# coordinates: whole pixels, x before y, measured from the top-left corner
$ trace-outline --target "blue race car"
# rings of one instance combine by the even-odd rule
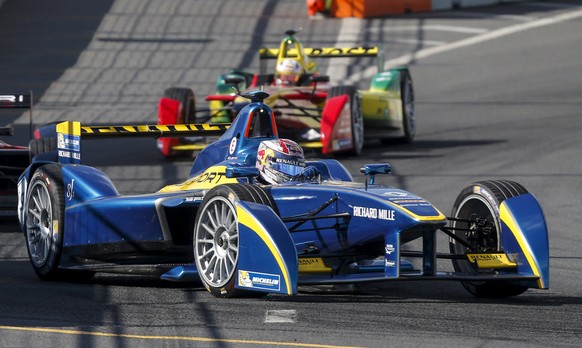
[[[517,295],[531,288],[547,289],[549,285],[549,257],[547,228],[542,210],[534,196],[518,183],[502,180],[475,182],[459,194],[449,219],[425,199],[401,189],[377,185],[374,177],[390,173],[390,164],[365,164],[360,171],[367,176],[366,182],[354,182],[349,172],[337,160],[282,160],[277,163],[279,169],[299,163],[304,170],[290,173],[287,181],[275,184],[264,184],[260,162],[269,158],[270,148],[260,148],[266,143],[280,142],[272,110],[263,103],[268,93],[257,91],[241,95],[251,101],[230,124],[197,124],[162,126],[82,126],[77,121],[57,124],[58,162],[51,161],[53,154],[38,154],[19,179],[19,217],[25,236],[31,263],[37,275],[43,280],[91,278],[97,272],[125,272],[135,274],[153,274],[170,281],[200,281],[216,297],[229,297],[275,293],[295,295],[299,285],[346,284],[400,280],[459,280],[470,293],[484,297],[504,297]],[[120,195],[109,178],[99,169],[81,164],[81,139],[117,136],[192,136],[223,133],[219,140],[206,147],[195,159],[188,179],[150,194],[127,196]],[[449,237],[450,253],[437,253],[437,231]],[[437,269],[437,259],[451,259],[454,272]],[[417,251],[411,250],[411,245],[420,245]]]

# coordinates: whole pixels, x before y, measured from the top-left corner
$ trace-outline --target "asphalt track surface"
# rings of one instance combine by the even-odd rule
[[[196,284],[171,284],[148,278],[100,275],[88,284],[54,283],[38,281],[28,262],[22,234],[9,230],[0,234],[0,347],[66,346],[71,347],[195,346],[218,347],[275,346],[365,346],[369,347],[444,346],[484,347],[579,346],[582,338],[582,256],[580,195],[582,191],[582,1],[534,2],[367,20],[307,19],[302,1],[58,1],[6,0],[0,8],[0,93],[33,90],[38,101],[34,119],[39,123],[69,118],[88,122],[113,123],[155,121],[155,103],[165,87],[183,85],[193,87],[198,96],[210,92],[217,75],[233,67],[256,69],[256,48],[277,43],[284,29],[302,27],[301,37],[306,44],[325,45],[381,42],[386,46],[388,63],[407,57],[414,80],[417,103],[418,133],[414,144],[384,146],[370,141],[361,158],[339,158],[354,174],[363,162],[391,162],[394,174],[380,178],[381,183],[401,187],[425,197],[447,214],[460,189],[475,180],[504,178],[520,182],[539,199],[544,209],[550,233],[551,276],[549,290],[532,290],[507,300],[485,300],[472,297],[456,282],[399,282],[351,289],[305,288],[295,297],[269,295],[264,299],[215,299]],[[190,165],[187,161],[171,162],[162,160],[149,139],[87,144],[87,160],[106,171],[124,194],[146,192],[185,178]],[[334,76],[364,84],[370,61],[354,60],[329,67]],[[27,115],[8,111],[3,119],[16,125],[16,136],[5,141],[27,143]],[[447,248],[444,238],[439,248]]]

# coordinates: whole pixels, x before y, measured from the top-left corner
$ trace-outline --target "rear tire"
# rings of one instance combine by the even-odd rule
[[[59,269],[59,265],[62,254],[64,223],[64,192],[62,175],[59,166],[54,164],[50,164],[39,167],[32,177],[27,194],[25,213],[24,231],[27,244],[28,254],[33,268],[38,277],[43,280],[62,280],[85,281],[93,278],[94,272],[86,271],[76,271]]]
[[[524,194],[528,192],[523,186],[515,182],[506,180],[489,180],[474,183],[462,190],[454,204],[451,217],[471,221],[471,222],[452,221],[452,228],[469,229],[465,232],[458,231],[454,233],[472,245],[472,251],[451,238],[449,242],[451,253],[456,254],[464,254],[468,252],[495,252],[502,251],[501,240],[501,221],[499,217],[499,206],[506,199]],[[528,288],[505,281],[461,281],[462,285],[472,294],[478,297],[495,298],[501,298],[515,296],[524,292]],[[453,260],[453,266],[456,272],[473,273],[477,271],[468,260]],[[483,219],[485,225],[479,225],[476,219]]]
[[[176,100],[180,102],[182,108],[180,113],[176,122],[178,124],[185,124],[189,123],[194,122],[195,118],[195,99],[194,94],[192,90],[188,88],[173,87],[165,90],[164,93],[164,97],[167,98]]]
[[[175,124],[184,124],[193,123],[195,120],[195,99],[193,91],[189,88],[173,87],[165,90],[163,97],[166,98],[175,100],[180,103],[180,111],[176,119]],[[158,146],[163,156],[167,159],[183,157],[187,158],[192,157],[194,151],[180,151],[172,150],[173,147],[182,144],[184,140],[181,138],[161,138],[157,140],[158,142]]]
[[[194,259],[202,282],[210,293],[217,297],[255,297],[267,295],[260,292],[252,292],[236,289],[239,242],[238,221],[236,213],[236,202],[241,200],[268,205],[278,214],[275,203],[269,192],[259,186],[238,184],[224,184],[211,189],[206,195],[198,210],[193,235]]]
[[[358,156],[362,153],[364,142],[364,131],[363,114],[361,106],[361,98],[355,86],[334,86],[329,89],[328,98],[343,95],[348,95],[351,111],[351,128],[353,148],[347,152],[348,154]]]
[[[54,137],[48,137],[50,138],[32,139],[29,142],[29,156],[31,161],[36,155],[48,153],[55,151],[53,160],[56,162],[58,158],[56,151],[57,147],[57,139]]]
[[[408,71],[402,71],[401,78],[401,93],[402,111],[403,117],[402,124],[404,135],[400,140],[404,143],[411,143],[415,137],[416,131],[416,117],[414,101],[414,91],[413,86],[412,79]]]

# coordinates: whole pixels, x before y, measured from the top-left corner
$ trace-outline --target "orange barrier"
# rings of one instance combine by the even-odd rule
[[[415,12],[423,12],[443,10],[449,10],[457,8],[473,7],[478,6],[488,6],[498,4],[517,2],[530,0],[306,0],[309,15],[313,16],[317,14],[321,14],[326,16],[343,18],[350,17],[366,18]]]
[[[306,0],[307,7],[307,11],[309,16],[313,16],[318,13],[323,13],[327,11],[326,7],[325,0]]]
[[[331,16],[339,18],[350,17],[366,18],[383,16],[393,14],[400,14],[414,12],[424,12],[432,10],[432,0],[334,0],[331,5],[329,11]]]

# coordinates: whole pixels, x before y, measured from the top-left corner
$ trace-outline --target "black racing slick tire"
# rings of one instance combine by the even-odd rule
[[[64,213],[64,193],[62,175],[57,165],[46,165],[39,168],[33,175],[28,188],[25,209],[25,220],[24,227],[28,253],[33,269],[40,279],[47,280],[54,280],[58,278],[59,272],[58,267],[62,253]]]
[[[164,96],[166,98],[173,99],[179,101],[182,107],[181,112],[176,121],[177,124],[185,124],[194,122],[195,118],[195,99],[194,94],[192,90],[188,88],[174,87],[164,90]]]
[[[329,89],[328,94],[328,98],[343,95],[348,95],[351,111],[351,128],[353,148],[347,153],[358,157],[362,152],[364,144],[364,127],[363,114],[361,104],[361,98],[355,86],[334,86]]]
[[[515,182],[506,180],[489,180],[476,182],[463,189],[454,203],[451,216],[453,218],[452,229],[456,236],[468,243],[470,247],[465,246],[451,238],[449,244],[451,253],[458,255],[463,255],[468,252],[495,252],[502,251],[501,240],[501,221],[499,215],[499,208],[502,202],[506,199],[524,194],[528,192],[523,186]],[[468,292],[478,297],[493,298],[504,298],[518,295],[524,292],[528,288],[506,281],[462,281],[462,284]],[[477,271],[474,265],[464,259],[453,260],[453,266],[456,272],[473,273]]]
[[[402,125],[404,136],[400,139],[404,143],[412,143],[416,133],[416,119],[414,94],[413,83],[410,73],[406,70],[401,72],[401,93],[402,113],[403,117],[402,121]]]
[[[29,142],[29,156],[31,161],[36,156],[40,154],[45,154],[49,153],[54,152],[54,156],[50,159],[55,162],[59,159],[56,151],[57,147],[57,139],[54,137],[48,137],[50,138],[32,139]]]
[[[38,168],[32,177],[28,187],[25,210],[24,232],[27,245],[28,254],[33,268],[38,277],[43,280],[71,280],[84,281],[93,277],[94,273],[87,271],[75,271],[60,269],[59,265],[62,254],[64,223],[64,210],[65,202],[62,173],[58,165],[54,164],[49,164]]]
[[[198,210],[193,235],[194,258],[200,279],[209,292],[216,297],[238,297],[261,296],[265,293],[251,292],[235,288],[237,277],[236,270],[238,265],[239,243],[238,218],[236,212],[236,201],[246,201],[263,204],[270,207],[277,213],[275,202],[267,190],[257,185],[231,184],[224,184],[211,189],[204,198]]]

